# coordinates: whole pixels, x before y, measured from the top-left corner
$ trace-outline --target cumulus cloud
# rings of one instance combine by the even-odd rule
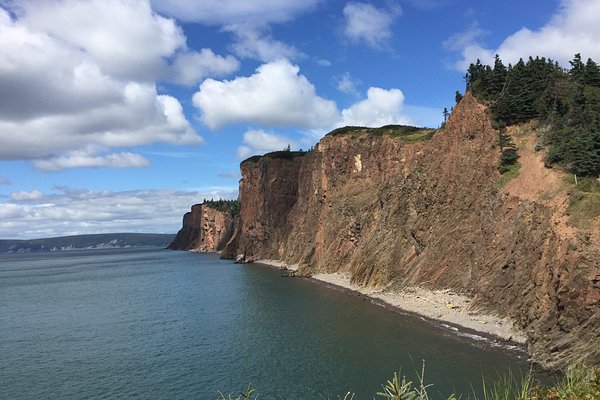
[[[181,227],[181,219],[184,213],[188,211],[191,205],[200,202],[204,199],[232,199],[237,197],[237,189],[227,187],[202,189],[191,191],[163,190],[137,190],[117,192],[111,191],[93,191],[85,189],[75,189],[62,187],[51,193],[42,193],[36,190],[29,192],[16,192],[12,194],[10,202],[0,203],[0,228],[3,238],[20,238],[25,239],[77,234],[120,232],[137,232],[176,233]]]
[[[342,111],[339,126],[358,126],[377,127],[390,124],[412,124],[411,119],[403,115],[402,111],[404,100],[404,96],[401,90],[397,89],[385,89],[374,87],[370,87],[367,92],[367,98]]]
[[[44,196],[41,191],[36,190],[32,190],[34,191],[23,191],[13,192],[10,196],[12,200],[17,201],[26,201],[39,200],[43,198]]]
[[[281,59],[294,59],[306,56],[295,47],[274,39],[263,28],[245,25],[231,25],[225,29],[231,31],[235,37],[235,41],[232,45],[231,48],[235,54],[242,58],[256,59],[265,62],[269,62]]]
[[[238,70],[240,65],[239,61],[231,55],[225,56],[216,55],[211,49],[204,48],[199,51],[188,51],[178,55],[171,67],[171,75],[170,80],[176,83],[186,85],[193,85],[208,77],[218,77],[228,75]]]
[[[350,2],[344,7],[343,12],[345,18],[344,35],[353,42],[360,43],[364,43],[373,48],[382,48],[386,47],[387,43],[392,36],[391,27],[394,21],[401,13],[401,9],[398,5],[394,5],[389,9],[379,9],[368,3],[354,2]]]
[[[284,150],[289,147],[292,148],[296,148],[297,144],[292,139],[279,135],[259,130],[250,130],[245,132],[243,138],[243,145],[238,147],[238,158],[246,158],[252,155],[263,154],[268,152]]]
[[[197,22],[210,25],[248,24],[257,25],[286,22],[300,14],[312,10],[322,0],[255,0],[251,1],[245,0],[152,0],[153,7],[160,12],[188,22]]]
[[[157,94],[156,81],[176,71],[180,73],[175,79],[185,84],[212,74],[221,75],[237,70],[238,62],[232,57],[217,56],[207,49],[196,52],[187,49],[183,33],[173,20],[162,17],[153,12],[147,1],[99,0],[83,2],[72,0],[59,0],[47,2],[24,1],[11,8],[11,14],[0,6],[0,142],[0,159],[52,159],[64,166],[86,164],[66,162],[74,153],[90,146],[112,147],[129,147],[158,142],[193,145],[203,142],[184,115],[181,104],[173,96]],[[122,152],[92,160],[88,156],[88,163],[107,166],[139,166],[142,160]],[[174,59],[172,66],[166,59]],[[39,165],[48,165],[42,160]]]
[[[452,65],[455,69],[463,71],[478,58],[485,63],[491,63],[495,53],[499,54],[505,63],[516,63],[518,59],[536,55],[550,58],[559,62],[563,65],[568,66],[568,60],[572,59],[575,53],[581,53],[583,57],[591,57],[600,60],[600,24],[596,21],[600,20],[600,2],[593,0],[563,0],[559,8],[547,24],[535,31],[525,27],[506,38],[496,49],[487,47],[481,44],[482,31],[477,28],[471,28],[461,34],[455,35],[445,42],[445,46],[450,50],[461,52],[460,58]]]
[[[151,80],[159,76],[165,66],[164,58],[173,55],[177,49],[185,46],[185,35],[172,19],[165,18],[153,12],[148,1],[102,0],[92,0],[88,1],[72,0],[38,1],[27,0],[20,2],[19,21],[33,31],[43,32],[73,48],[82,49],[100,68],[103,73],[117,78],[138,80],[142,77]]]
[[[80,150],[71,152],[67,155],[34,161],[34,166],[38,169],[52,172],[61,171],[65,169],[78,167],[97,168],[103,167],[118,168],[142,168],[150,165],[149,161],[140,155],[129,152],[111,153],[103,155],[96,154],[92,151],[86,150]]]
[[[318,96],[314,87],[305,76],[299,74],[299,67],[286,60],[280,60],[261,65],[254,74],[248,77],[239,77],[232,80],[219,81],[211,79],[205,80],[193,97],[193,103],[201,112],[201,121],[213,130],[228,124],[243,122],[248,122],[269,126],[315,128],[331,125],[337,118],[337,109],[334,102]]]
[[[216,25],[233,34],[234,42],[231,46],[231,50],[237,55],[242,58],[256,59],[265,62],[273,61],[280,58],[295,59],[306,56],[293,46],[273,38],[269,33],[269,25],[276,23],[283,23],[314,9],[322,0],[256,0],[252,1],[242,0],[209,0],[205,1],[185,0],[152,0],[153,8],[164,14],[173,16],[182,21],[201,23],[207,25]]]
[[[366,98],[341,111],[333,101],[322,98],[316,92],[314,85],[304,76],[299,73],[299,68],[285,59],[261,65],[254,74],[248,77],[238,77],[233,80],[220,81],[209,79],[201,84],[199,90],[193,97],[193,103],[201,111],[201,121],[213,130],[228,124],[241,123],[274,127],[292,127],[318,131],[318,132],[346,125],[375,126],[394,124],[409,123],[410,119],[403,114],[404,94],[398,89],[385,89],[374,87],[368,89]],[[253,151],[270,151],[280,149],[285,146],[262,148],[244,143],[240,154],[245,155]],[[345,83],[341,81],[343,90],[351,90],[354,86],[349,75]],[[275,141],[262,136],[265,142],[276,143]],[[262,137],[255,133],[254,138]]]
[[[357,80],[354,80],[348,72],[347,72],[337,79],[337,89],[344,93],[350,94],[355,97],[359,97],[359,92],[356,86],[361,82]]]

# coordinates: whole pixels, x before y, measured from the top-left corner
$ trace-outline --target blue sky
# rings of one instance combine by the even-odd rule
[[[508,63],[530,55],[548,56],[566,66],[576,52],[600,61],[600,2],[596,0],[502,1],[426,0],[339,1],[335,0],[155,0],[0,0],[0,238],[32,238],[70,234],[123,231],[169,233],[179,230],[182,214],[205,198],[236,198],[240,161],[245,157],[287,147],[308,149],[330,130],[343,125],[377,126],[392,123],[437,127],[441,122],[443,108],[453,106],[455,90],[464,90],[463,75],[468,64],[478,58],[488,63],[496,52]]]

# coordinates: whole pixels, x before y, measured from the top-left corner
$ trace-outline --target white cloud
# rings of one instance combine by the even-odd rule
[[[150,162],[140,155],[129,152],[111,153],[103,155],[97,155],[95,152],[87,150],[78,150],[63,156],[39,160],[34,161],[33,165],[38,169],[42,170],[55,172],[70,168],[83,168],[81,167],[94,168],[106,167],[113,168],[141,168],[150,166]]]
[[[294,59],[306,56],[295,47],[274,39],[262,28],[245,25],[232,25],[225,28],[234,34],[236,40],[231,47],[234,53],[242,58],[256,59],[265,62],[269,62],[281,59]]]
[[[389,9],[379,9],[368,3],[350,2],[344,7],[343,12],[345,19],[344,33],[347,38],[354,42],[363,42],[374,48],[382,48],[386,47],[387,43],[392,36],[391,26],[397,16],[401,15],[401,9],[398,5],[394,5]]]
[[[72,158],[72,153],[93,146],[110,147],[128,147],[159,142],[194,145],[203,142],[184,116],[181,104],[174,97],[157,94],[155,80],[178,68],[183,72],[180,80],[188,82],[203,75],[227,73],[237,67],[237,61],[231,57],[220,57],[206,49],[197,53],[186,49],[182,31],[173,21],[159,16],[152,11],[147,1],[99,0],[85,2],[64,0],[48,2],[25,1],[13,10],[14,18],[0,6],[0,143],[0,159],[37,159],[44,158],[65,159]],[[104,166],[119,165],[116,159],[134,158],[121,155],[110,161],[104,156]],[[205,63],[190,69],[186,56],[196,61],[200,58]],[[164,60],[179,55],[172,67]]]
[[[193,103],[200,110],[202,122],[212,129],[216,129],[228,124],[239,123],[268,126],[293,127],[318,131],[330,129],[346,125],[375,126],[410,123],[411,119],[402,114],[404,95],[399,89],[385,89],[372,87],[367,90],[367,98],[340,112],[335,103],[317,95],[314,87],[306,77],[299,74],[299,68],[285,59],[261,65],[254,74],[248,77],[239,77],[232,80],[219,81],[208,79],[201,84],[199,90],[193,97]],[[259,148],[246,144],[240,153],[245,154]],[[266,151],[279,149],[275,147]]]
[[[254,25],[262,25],[285,22],[305,12],[312,10],[322,0],[255,0],[251,1],[245,0],[152,0],[153,7],[158,11],[184,21],[201,23],[211,25],[247,24]]]
[[[323,0],[255,0],[251,1],[243,0],[206,0],[202,1],[190,0],[152,0],[153,7],[161,13],[173,16],[182,21],[201,23],[207,25],[221,26],[224,30],[232,33],[234,37],[234,42],[231,46],[232,51],[241,58],[249,58],[267,62],[273,61],[280,58],[295,59],[306,56],[293,46],[275,39],[269,34],[269,25],[286,22],[314,9]]]
[[[463,41],[462,46],[459,40],[454,46],[452,38],[448,41],[447,46],[451,50],[457,50],[461,52],[461,57],[452,67],[464,72],[470,63],[475,62],[478,57],[485,63],[490,63],[494,54],[499,54],[505,63],[515,63],[520,58],[526,58],[530,56],[543,56],[559,62],[564,66],[568,66],[568,61],[572,59],[575,53],[581,53],[584,59],[588,57],[600,59],[600,7],[600,3],[596,0],[563,0],[560,7],[548,23],[538,30],[531,30],[525,27],[506,38],[497,49],[488,48],[481,44],[479,32],[471,30],[472,36],[469,40]],[[469,30],[462,35],[455,35],[454,39],[468,37]]]
[[[184,213],[189,211],[191,205],[200,202],[204,199],[232,199],[237,197],[237,188],[224,188],[209,188],[190,191],[162,190],[136,190],[119,192],[107,191],[93,191],[85,189],[58,188],[56,193],[42,193],[38,191],[14,193],[10,202],[0,204],[0,231],[4,238],[32,238],[56,236],[71,234],[122,232],[139,232],[176,233],[181,227],[181,219]]]
[[[241,122],[283,127],[292,126],[308,128],[322,127],[331,125],[337,118],[338,111],[334,102],[323,98],[317,95],[315,88],[304,75],[299,75],[299,68],[286,60],[280,60],[262,65],[257,69],[255,74],[248,77],[238,77],[233,80],[217,81],[209,78],[201,84],[199,91],[193,95],[193,103],[201,112],[201,120],[212,129],[216,129],[228,124]]]
[[[29,192],[25,191],[20,191],[11,193],[11,199],[15,201],[26,201],[39,200],[43,198],[44,196],[41,192],[37,190],[34,190]]]
[[[338,77],[337,88],[338,90],[344,93],[350,94],[358,98],[359,94],[357,87],[358,84],[360,84],[360,81],[354,80],[348,72],[345,72],[339,79]]]
[[[402,111],[404,100],[404,94],[398,89],[385,89],[374,87],[370,87],[367,92],[367,98],[341,111],[342,116],[338,126],[356,126],[377,127],[392,124],[412,124],[411,119],[403,115]]]
[[[198,52],[194,51],[185,52],[179,55],[171,66],[171,81],[185,85],[193,85],[199,82],[206,77],[217,77],[231,74],[239,69],[240,63],[236,58],[230,55],[224,57],[217,55],[210,49],[204,48]]]
[[[176,50],[185,46],[185,36],[174,20],[165,18],[153,12],[148,1],[108,0],[91,0],[87,1],[73,0],[38,1],[24,0],[22,5],[19,21],[33,31],[43,32],[59,40],[69,47],[80,49],[98,65],[103,73],[117,78],[138,80],[142,78],[152,80],[160,76],[166,66],[164,58],[173,55]]]
[[[291,148],[297,148],[297,144],[292,139],[279,135],[270,133],[260,130],[250,130],[245,132],[243,138],[243,145],[238,148],[238,158],[246,158],[252,155],[260,154],[261,155],[268,152],[284,150],[289,146]]]

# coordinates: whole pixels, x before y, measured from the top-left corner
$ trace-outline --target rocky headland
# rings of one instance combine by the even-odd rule
[[[437,132],[417,132],[413,135],[398,134],[394,126],[374,129],[346,128],[327,134],[311,152],[278,152],[242,161],[239,198],[241,209],[238,220],[203,216],[212,214],[199,205],[184,217],[184,226],[171,248],[211,251],[222,250],[222,256],[240,261],[275,260],[282,265],[297,265],[297,275],[316,277],[370,293],[386,293],[398,299],[394,304],[402,309],[402,293],[450,293],[465,301],[455,308],[454,300],[438,300],[450,310],[459,308],[483,327],[497,323],[510,328],[498,336],[525,343],[532,360],[545,367],[561,369],[578,362],[600,364],[600,222],[596,219],[583,228],[572,225],[568,216],[569,188],[563,184],[561,172],[545,168],[540,154],[534,153],[535,126],[510,128],[520,150],[521,174],[506,185],[500,186],[498,132],[493,128],[486,108],[468,93],[455,108],[444,128]]]
[[[186,250],[196,252],[220,252],[231,238],[234,230],[234,222],[236,217],[230,212],[218,210],[212,207],[208,204],[195,204],[191,207],[191,211],[186,213],[183,218],[183,225],[173,241],[168,247],[168,249],[175,250]]]

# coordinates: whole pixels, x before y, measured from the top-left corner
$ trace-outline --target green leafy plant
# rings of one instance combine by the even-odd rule
[[[432,385],[426,385],[424,377],[425,375],[425,362],[423,361],[421,372],[418,376],[419,381],[417,386],[413,386],[413,381],[407,381],[405,376],[399,377],[398,373],[394,373],[392,379],[387,381],[387,382],[383,387],[383,391],[376,393],[379,397],[390,400],[429,400],[430,398],[428,390]],[[455,396],[451,395],[447,400],[456,400]]]
[[[249,384],[247,388],[244,392],[240,392],[238,396],[234,397],[230,394],[226,397],[223,393],[219,392],[219,396],[216,400],[254,400],[258,399],[258,396],[256,395],[253,396],[255,389],[250,385]]]

